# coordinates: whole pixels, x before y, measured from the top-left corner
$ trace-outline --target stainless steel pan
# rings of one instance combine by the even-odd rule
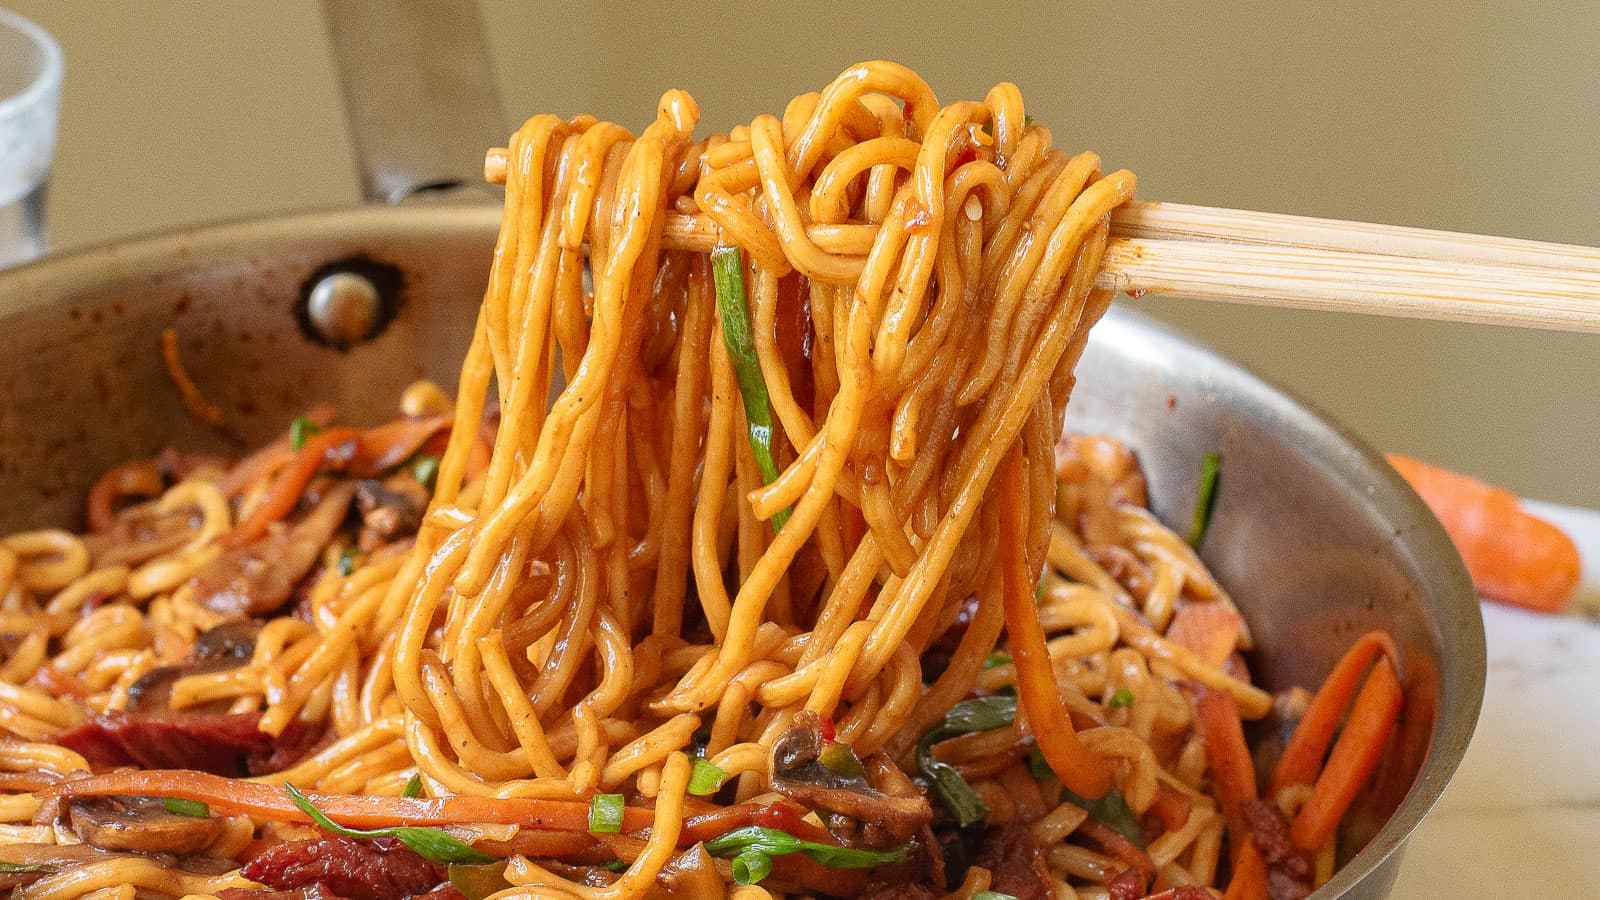
[[[0,307],[23,307],[0,319],[0,529],[78,523],[85,488],[106,467],[174,445],[225,450],[264,441],[313,401],[332,400],[347,421],[374,421],[391,413],[402,386],[420,376],[451,384],[468,341],[498,222],[497,209],[485,204],[409,204],[336,210],[199,228],[109,244],[0,274]],[[1317,897],[1375,898],[1387,895],[1404,841],[1447,784],[1471,736],[1482,696],[1485,650],[1477,600],[1458,558],[1432,515],[1370,448],[1307,406],[1204,348],[1145,319],[1117,310],[1094,331],[1069,413],[1070,427],[1112,434],[1138,448],[1149,478],[1155,511],[1168,521],[1184,521],[1193,501],[1200,457],[1210,449],[1224,453],[1223,487],[1203,556],[1239,600],[1261,644],[1251,664],[1268,687],[1317,683],[1353,637],[1374,626],[1391,630],[1405,655],[1406,707],[1399,745],[1341,835],[1347,863]],[[451,187],[468,179],[484,146],[503,137],[497,132],[469,136],[470,154],[422,153],[413,160],[433,160],[424,176],[407,178],[415,162],[386,167],[382,141],[362,145],[371,193],[390,200],[422,186]],[[235,436],[223,437],[187,416],[159,360],[158,334],[175,327],[193,378],[223,410]],[[439,28],[411,29],[419,46]],[[452,54],[476,44],[456,34]],[[361,278],[327,280],[329,273],[349,271]],[[340,33],[340,3],[329,18]],[[412,148],[432,140],[423,128]],[[351,103],[361,126],[360,96]]]

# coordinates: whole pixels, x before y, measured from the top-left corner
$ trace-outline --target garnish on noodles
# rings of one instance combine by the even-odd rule
[[[699,111],[689,95],[670,90],[642,133],[588,117],[534,116],[513,135],[504,160],[505,206],[489,282],[453,401],[434,384],[413,385],[390,423],[355,423],[317,406],[241,461],[170,451],[111,470],[89,495],[90,533],[49,530],[0,537],[0,882],[27,896],[70,897],[127,884],[141,896],[468,897],[946,896],[1273,897],[1303,894],[1330,876],[1341,820],[1378,762],[1401,707],[1401,660],[1384,634],[1360,639],[1320,692],[1271,695],[1249,681],[1245,619],[1196,555],[1219,484],[1213,458],[1187,541],[1152,516],[1135,452],[1106,437],[1061,434],[1077,359],[1112,294],[1095,286],[1112,212],[1134,195],[1134,176],[1057,147],[1008,83],[978,101],[941,104],[920,77],[895,63],[870,62],[730,132],[694,137]],[[1282,761],[1258,780],[1243,723],[1277,717]],[[663,236],[691,216],[711,230],[714,252],[679,249]]]

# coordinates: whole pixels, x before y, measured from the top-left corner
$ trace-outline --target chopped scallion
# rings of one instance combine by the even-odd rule
[[[293,420],[290,425],[289,433],[292,450],[299,450],[303,448],[309,437],[321,431],[322,427],[309,419],[300,417]]]
[[[697,796],[709,796],[717,792],[730,775],[725,771],[703,758],[695,758],[688,787],[688,793]]]
[[[1130,690],[1123,688],[1115,691],[1108,700],[1106,705],[1112,709],[1119,709],[1131,706],[1134,701],[1134,696]]]
[[[1202,461],[1197,496],[1187,540],[1192,547],[1198,548],[1204,537],[1209,525],[1216,501],[1222,461],[1222,455],[1217,452],[1207,452]]]
[[[884,850],[849,848],[803,840],[781,830],[749,825],[705,842],[704,846],[714,857],[734,859],[735,880],[742,884],[756,884],[771,871],[770,857],[800,853],[824,867],[839,869],[862,869],[905,862],[913,846],[910,842]]]
[[[712,251],[713,274],[718,312],[724,339],[737,379],[747,420],[748,437],[763,484],[772,483],[778,476],[773,450],[773,425],[769,396],[756,354],[745,286],[742,254],[737,246],[720,245]],[[781,530],[791,511],[786,509],[772,515],[773,530]]]
[[[347,577],[354,573],[356,558],[360,551],[355,545],[348,545],[340,553],[337,564],[337,570],[340,576]]]
[[[991,652],[985,660],[982,669],[987,670],[1011,664],[1013,660],[1010,654],[1001,651]]]
[[[995,891],[985,890],[972,895],[972,900],[1017,900],[1016,896]]]
[[[210,814],[209,806],[205,802],[176,798],[163,798],[163,805],[167,812],[181,816],[196,818],[208,818]]]
[[[37,863],[30,864],[24,863],[0,862],[0,874],[21,874],[34,873],[47,875],[57,873],[57,867],[51,864]]]
[[[334,822],[312,804],[306,796],[291,784],[286,782],[283,787],[293,803],[319,827],[334,835],[353,839],[383,837],[393,837],[418,854],[431,861],[442,864],[483,865],[497,862],[498,858],[478,850],[439,829],[403,826],[369,830],[347,828]]]
[[[1133,844],[1142,848],[1145,844],[1143,833],[1136,818],[1121,792],[1113,787],[1104,796],[1093,800],[1086,799],[1064,787],[1059,798],[1082,808],[1093,818],[1117,832]]]
[[[407,782],[402,791],[401,796],[407,798],[415,798],[420,796],[422,792],[423,784],[420,774],[414,774]]]
[[[410,467],[411,473],[415,479],[426,487],[431,488],[436,478],[441,461],[439,457],[426,454],[418,454],[412,461]]]
[[[592,833],[619,833],[623,825],[625,802],[622,794],[595,794],[590,803],[588,830]]]
[[[971,786],[953,767],[932,757],[931,746],[945,739],[967,733],[993,730],[1011,725],[1016,715],[1016,700],[1014,696],[995,695],[963,701],[955,705],[939,724],[921,737],[916,746],[917,767],[928,781],[932,790],[956,818],[962,828],[988,816],[988,809]]]

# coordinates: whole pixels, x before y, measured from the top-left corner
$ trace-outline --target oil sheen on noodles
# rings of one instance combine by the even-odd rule
[[[369,429],[334,427],[334,410],[313,409],[284,437],[241,461],[170,455],[113,469],[90,496],[90,535],[48,530],[0,538],[0,592],[7,644],[0,675],[0,860],[21,897],[243,895],[260,885],[307,887],[299,846],[413,862],[406,848],[324,837],[280,786],[291,783],[339,825],[445,827],[459,850],[416,857],[472,895],[599,898],[899,893],[1081,897],[1261,897],[1322,883],[1332,870],[1338,823],[1387,742],[1400,699],[1393,646],[1380,634],[1363,640],[1316,700],[1297,690],[1276,698],[1249,683],[1244,622],[1188,544],[1147,512],[1133,452],[1105,438],[1059,436],[1078,357],[1111,296],[1093,287],[1114,209],[1134,196],[1134,176],[1057,149],[1008,83],[976,102],[941,103],[913,71],[882,61],[853,66],[825,88],[727,133],[694,139],[699,110],[688,94],[670,90],[641,134],[587,116],[530,118],[508,144],[504,214],[488,286],[454,401],[427,383],[407,391],[398,420]],[[1270,784],[1258,788],[1239,722],[1305,715]],[[234,755],[181,764],[138,739],[150,727],[211,747],[193,719],[233,729]],[[663,246],[669,212],[712,220],[720,247],[711,255]],[[128,812],[139,797],[202,807],[207,834]],[[138,840],[93,824],[108,803],[133,821]]]

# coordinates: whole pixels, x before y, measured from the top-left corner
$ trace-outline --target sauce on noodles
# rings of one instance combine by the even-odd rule
[[[641,134],[587,116],[530,118],[508,145],[503,228],[455,399],[428,383],[407,390],[395,421],[358,429],[319,406],[273,443],[238,462],[171,452],[109,471],[89,496],[89,532],[42,531],[1,537],[0,882],[22,896],[339,896],[676,897],[737,896],[1285,897],[1302,895],[1331,875],[1339,821],[1376,763],[1399,709],[1398,657],[1385,635],[1363,637],[1318,693],[1269,694],[1249,681],[1245,621],[1189,545],[1150,514],[1135,453],[1105,437],[1060,435],[1076,362],[1111,294],[1093,287],[1113,210],[1133,197],[1134,176],[1057,148],[1011,84],[946,106],[904,66],[871,61],[730,133],[694,138],[699,112],[689,95],[670,90]],[[1259,786],[1241,722],[1268,718],[1292,735]],[[712,255],[664,246],[668,214],[698,215],[715,226]]]

